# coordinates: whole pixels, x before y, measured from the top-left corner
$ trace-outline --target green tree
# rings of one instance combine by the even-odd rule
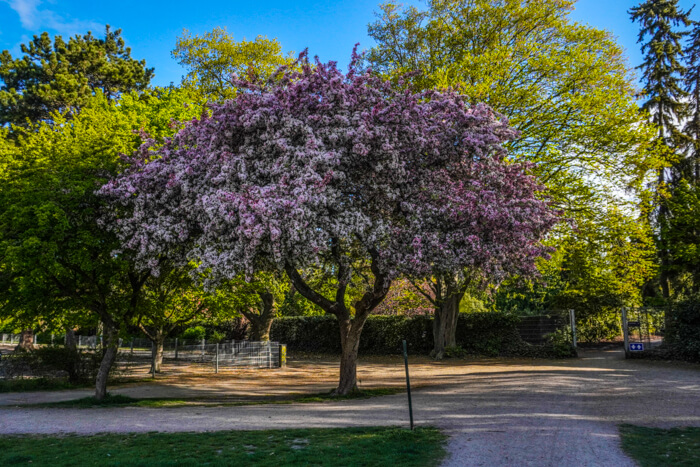
[[[666,167],[677,163],[677,157],[684,138],[678,122],[685,118],[688,108],[686,101],[688,95],[683,88],[682,77],[686,70],[682,64],[683,48],[680,40],[688,33],[677,28],[690,25],[689,12],[684,12],[678,7],[677,0],[648,0],[629,10],[631,20],[640,24],[638,40],[642,45],[644,61],[638,68],[642,70],[643,94],[646,100],[641,107],[651,115],[650,122],[655,129],[660,153],[668,159],[658,170],[657,180],[656,215],[658,254],[661,265],[659,279],[664,299],[670,298],[669,275],[672,268],[669,243],[667,239],[669,210],[667,203],[667,183],[674,181],[668,178],[674,176],[674,170],[668,171]]]
[[[0,125],[12,124],[25,126],[32,122],[48,119],[55,112],[66,114],[84,106],[98,90],[108,99],[114,99],[124,92],[146,89],[154,73],[153,68],[146,68],[145,61],[132,59],[130,48],[126,47],[120,29],[112,30],[107,25],[104,38],[97,38],[90,32],[72,37],[67,42],[59,35],[52,40],[47,32],[34,37],[32,41],[21,46],[23,57],[15,58],[6,50],[0,54]]]
[[[65,318],[66,312],[85,312],[102,323],[106,343],[102,362],[96,383],[96,398],[102,398],[106,393],[107,376],[116,356],[119,331],[135,317],[143,288],[150,275],[137,271],[130,262],[128,252],[114,253],[121,248],[117,238],[99,222],[107,215],[104,202],[95,191],[122,169],[128,161],[121,155],[133,153],[142,142],[141,129],[158,141],[175,131],[170,118],[181,120],[196,115],[197,108],[187,105],[188,93],[178,90],[155,90],[140,94],[124,94],[115,104],[99,92],[69,119],[58,113],[51,114],[50,121],[36,123],[26,129],[14,127],[12,139],[5,128],[0,141],[0,295],[5,300],[0,311],[3,317],[23,314],[25,320],[48,321]]]
[[[284,57],[281,45],[277,39],[269,39],[260,35],[253,41],[242,40],[238,42],[222,28],[216,28],[203,35],[192,35],[187,30],[177,39],[176,46],[171,55],[188,71],[183,80],[183,86],[196,90],[208,99],[215,100],[232,99],[237,91],[232,79],[236,76],[263,82],[271,77],[280,66],[291,65],[294,61],[292,52]]]
[[[422,89],[455,87],[472,99],[472,103],[485,102],[504,115],[521,134],[507,147],[513,158],[534,163],[533,170],[546,187],[553,202],[572,223],[559,228],[552,238],[552,245],[559,247],[573,241],[593,245],[606,235],[607,227],[601,222],[608,217],[608,210],[623,204],[615,195],[629,189],[642,195],[645,176],[657,163],[652,152],[645,148],[652,136],[639,113],[635,100],[634,79],[629,72],[623,51],[610,33],[573,22],[569,17],[575,0],[545,0],[534,2],[515,0],[429,0],[424,11],[414,7],[404,8],[390,2],[382,5],[377,21],[369,25],[369,33],[378,44],[369,52],[368,59],[374,69],[394,80],[403,79],[406,85]],[[477,270],[451,277],[435,278],[436,319],[454,323],[460,299]],[[643,220],[630,215],[625,221],[637,224],[636,229],[644,232]],[[622,235],[618,241],[631,245],[631,239]],[[585,233],[573,229],[575,225],[586,225]],[[445,341],[447,345],[453,345],[449,330]],[[498,289],[504,293],[505,283]],[[406,72],[418,72],[405,77]]]

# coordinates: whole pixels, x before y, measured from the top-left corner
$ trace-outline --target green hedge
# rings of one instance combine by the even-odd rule
[[[661,351],[663,357],[678,359],[695,362],[700,362],[700,302],[696,301],[689,301],[673,306],[668,312],[666,323],[667,326]]]
[[[535,346],[525,343],[520,337],[517,328],[520,317],[511,314],[487,312],[485,313],[464,313],[459,315],[456,339],[458,347],[466,354],[493,356],[562,357],[574,356],[575,352],[569,345],[554,339],[547,345]],[[360,342],[359,354],[400,354],[402,350],[402,340],[406,339],[409,351],[413,354],[428,354],[432,348],[432,318],[423,316],[414,317],[394,316],[370,316],[363,329]],[[340,342],[338,325],[335,317],[331,315],[324,316],[292,317],[279,318],[274,321],[271,330],[271,340],[287,344],[289,350],[325,353],[340,353]]]

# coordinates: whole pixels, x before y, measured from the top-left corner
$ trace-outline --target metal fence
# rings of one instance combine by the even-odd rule
[[[6,334],[2,333],[4,334],[0,334],[0,345],[17,345],[20,343],[20,339],[21,335],[19,334]]]
[[[623,308],[621,309],[624,341],[624,347],[626,355],[630,356],[630,353],[647,351],[662,344],[665,332],[666,316],[666,308],[641,307],[635,308]]]
[[[565,334],[575,348],[577,344],[575,317],[574,310],[552,310],[539,315],[527,316],[521,317],[517,328],[522,340],[530,344],[537,345],[542,345],[548,342],[551,336],[556,333],[561,333]]]

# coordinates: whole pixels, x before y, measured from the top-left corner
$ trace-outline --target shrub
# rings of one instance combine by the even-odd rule
[[[195,340],[200,341],[205,338],[206,334],[206,329],[202,326],[197,326],[188,328],[182,333],[180,337],[185,340]]]
[[[680,303],[668,310],[666,321],[666,327],[662,352],[664,357],[685,360],[695,362],[700,362],[700,302],[695,300]]]

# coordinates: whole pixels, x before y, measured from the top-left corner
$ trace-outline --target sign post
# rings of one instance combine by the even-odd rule
[[[410,427],[412,431],[414,428],[414,424],[412,407],[412,403],[410,383],[408,363],[407,356],[407,344],[406,340],[403,340],[403,353],[405,364],[406,379],[408,400],[410,421]]]

